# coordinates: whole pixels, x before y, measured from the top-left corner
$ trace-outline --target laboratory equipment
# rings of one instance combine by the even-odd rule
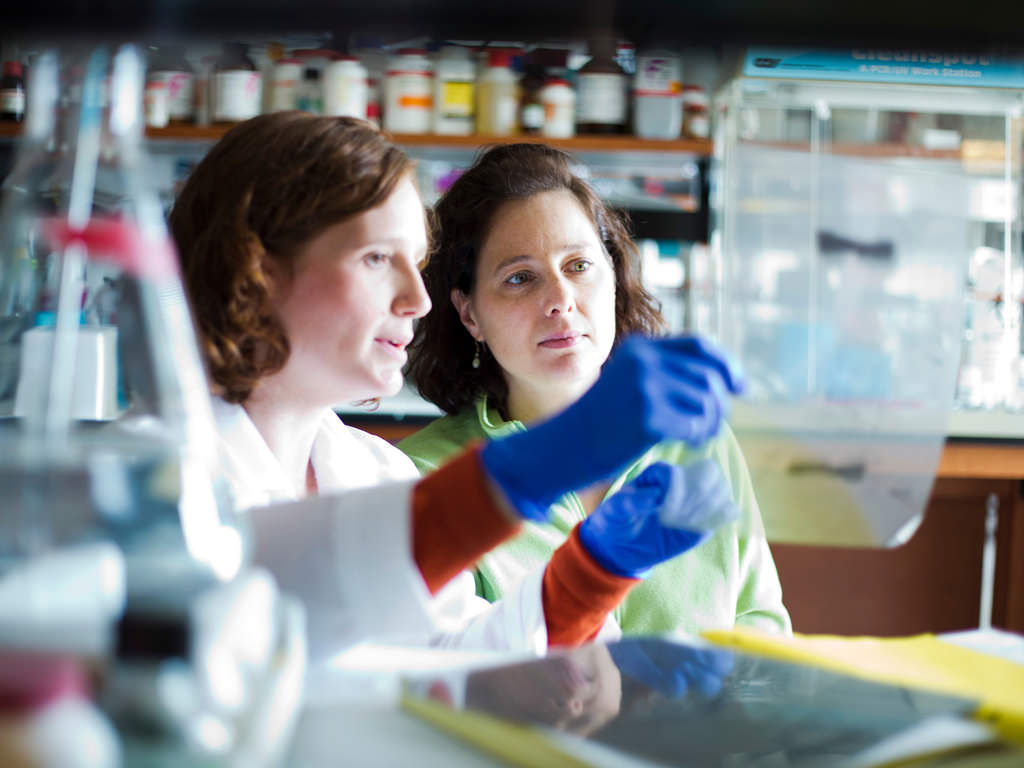
[[[102,667],[104,684],[97,694],[129,746],[172,750],[181,757],[247,756],[248,764],[262,765],[280,751],[297,708],[305,655],[301,611],[279,593],[269,574],[245,568],[245,531],[220,490],[217,444],[208,395],[175,255],[155,193],[149,188],[142,148],[143,58],[133,46],[123,46],[112,55],[100,47],[85,56],[68,50],[62,75],[55,53],[43,54],[32,68],[27,133],[5,187],[0,217],[0,404],[5,408],[0,428],[0,616],[0,645],[88,656]]]
[[[862,547],[905,543],[920,523],[938,465],[960,375],[960,392],[967,383],[989,391],[992,403],[1002,402],[1000,360],[1009,365],[1018,355],[1001,355],[1019,334],[1018,301],[1003,301],[1019,268],[1019,163],[1015,160],[1022,100],[1018,89],[899,81],[871,82],[871,73],[851,67],[836,75],[844,53],[749,51],[741,76],[729,82],[718,95],[712,204],[714,227],[711,239],[714,291],[692,308],[700,330],[712,333],[744,361],[751,382],[747,399],[736,406],[731,421],[748,463],[770,540]],[[964,355],[964,296],[971,261],[996,289],[967,303],[987,305],[973,320],[976,332],[984,325],[985,347]],[[974,365],[985,371],[963,376]]]

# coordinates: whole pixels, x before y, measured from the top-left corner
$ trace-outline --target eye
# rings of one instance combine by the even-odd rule
[[[588,271],[593,266],[593,262],[586,259],[580,259],[572,262],[568,267],[569,271],[580,273]]]
[[[384,265],[389,260],[389,255],[381,252],[372,252],[366,254],[363,258],[365,263],[371,266],[375,267]]]
[[[505,279],[505,283],[512,285],[521,285],[527,282],[531,277],[530,273],[525,271],[520,271],[512,274]]]

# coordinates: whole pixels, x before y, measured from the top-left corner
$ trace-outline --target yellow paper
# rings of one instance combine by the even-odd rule
[[[471,710],[454,710],[439,702],[403,693],[400,701],[403,709],[481,749],[497,756],[511,764],[531,768],[587,768],[588,764],[580,761],[558,747],[535,729]]]
[[[927,634],[902,638],[847,637],[824,635],[799,635],[785,637],[749,629],[738,629],[706,631],[702,635],[714,644],[787,661],[824,668],[857,677],[973,699],[980,703],[974,717],[992,725],[1002,737],[1024,745],[1024,665],[957,646]]]

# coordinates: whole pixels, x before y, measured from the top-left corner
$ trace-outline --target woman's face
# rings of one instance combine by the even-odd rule
[[[508,202],[497,209],[479,253],[474,289],[468,298],[456,290],[451,296],[469,333],[487,346],[503,370],[508,383],[510,409],[518,400],[537,412],[561,405],[585,391],[595,381],[615,339],[615,276],[612,264],[587,213],[569,190],[555,190],[534,195],[528,199]]]
[[[329,227],[305,245],[296,258],[291,278],[275,265],[270,268],[277,311],[291,346],[289,360],[276,377],[289,393],[307,402],[327,405],[391,395],[400,390],[407,346],[413,337],[413,321],[427,313],[431,305],[417,267],[426,254],[427,242],[422,202],[412,182],[405,177],[380,206]]]

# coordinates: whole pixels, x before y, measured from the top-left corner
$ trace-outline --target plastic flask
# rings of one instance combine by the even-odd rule
[[[477,122],[477,132],[483,135],[504,136],[516,133],[519,102],[517,91],[517,78],[511,67],[512,55],[510,51],[502,49],[488,51],[488,64],[479,78]]]
[[[475,119],[476,97],[476,77],[475,66],[468,49],[462,46],[443,46],[437,61],[434,83],[434,117],[433,128],[435,133],[443,135],[468,135],[473,133]]]

